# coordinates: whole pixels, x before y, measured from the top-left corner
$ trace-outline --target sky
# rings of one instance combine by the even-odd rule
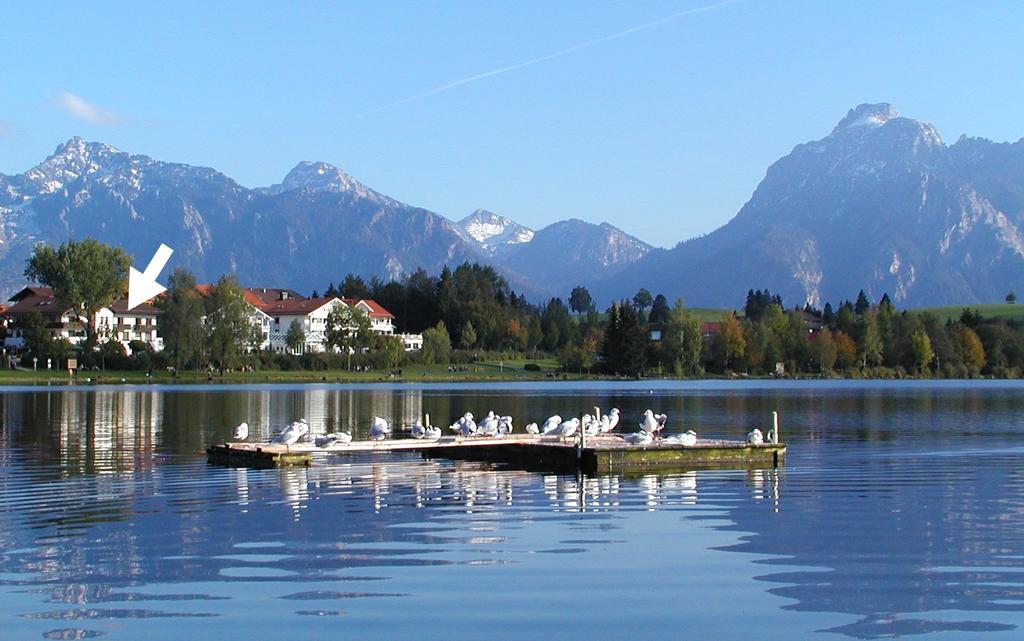
[[[490,209],[536,229],[569,217],[612,224],[656,246],[668,247],[726,224],[749,198],[770,164],[804,141],[824,138],[849,109],[863,102],[891,102],[902,114],[932,123],[950,144],[963,134],[1013,142],[1024,136],[1024,2],[727,1],[409,1],[399,2],[113,2],[4,5],[0,42],[0,174],[23,173],[73,135],[164,160],[214,167],[249,188],[274,184],[301,160],[320,160],[336,165],[377,191],[457,220],[477,208]]]

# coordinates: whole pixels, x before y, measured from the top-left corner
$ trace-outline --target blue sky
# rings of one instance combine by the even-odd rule
[[[892,102],[902,114],[934,123],[947,143],[964,133],[1008,142],[1024,137],[1024,44],[1024,4],[1017,2],[730,2],[698,12],[714,2],[407,2],[202,3],[79,3],[45,9],[33,2],[3,8],[4,32],[0,39],[0,173],[18,173],[36,164],[67,138],[78,135],[156,158],[215,167],[248,187],[272,184],[300,160],[322,160],[337,165],[376,190],[456,219],[482,206],[536,228],[567,217],[607,221],[655,245],[666,246],[713,230],[735,215],[772,163],[799,143],[824,137],[849,108],[863,102]]]

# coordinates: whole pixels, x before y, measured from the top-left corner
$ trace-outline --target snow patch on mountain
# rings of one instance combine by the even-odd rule
[[[535,235],[534,231],[503,216],[483,209],[478,209],[455,224],[467,235],[481,245],[486,251],[493,252],[514,245],[530,242]]]

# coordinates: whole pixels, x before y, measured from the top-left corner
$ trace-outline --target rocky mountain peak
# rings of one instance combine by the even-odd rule
[[[37,166],[25,172],[24,179],[41,193],[50,193],[62,188],[69,183],[84,176],[104,171],[115,160],[120,157],[128,158],[126,153],[106,144],[86,141],[80,137],[74,136],[66,142],[57,146],[53,154]]]
[[[864,103],[848,111],[847,115],[834,127],[833,134],[844,130],[856,128],[877,128],[900,115],[890,103]]]
[[[351,176],[337,167],[326,162],[314,161],[302,161],[295,166],[285,177],[281,184],[271,186],[270,191],[274,193],[280,193],[296,190],[306,190],[316,192],[344,193],[361,198],[367,198],[374,201],[383,202],[389,199],[367,187]]]
[[[530,242],[534,236],[534,231],[506,217],[485,209],[478,209],[459,221],[456,225],[486,249],[493,250],[500,247]]]

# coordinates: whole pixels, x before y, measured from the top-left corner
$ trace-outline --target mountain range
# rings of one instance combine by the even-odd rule
[[[886,293],[899,305],[906,307],[1002,301],[1009,292],[1022,285],[1024,263],[1024,139],[1012,144],[965,137],[947,146],[932,125],[900,116],[889,103],[863,104],[849,111],[825,138],[799,145],[770,167],[750,199],[730,222],[708,235],[686,241],[669,250],[659,250],[594,288],[600,297],[619,296],[641,287],[684,296],[689,305],[738,306],[747,290],[765,288],[780,294],[787,304],[836,302],[855,298],[861,288],[876,302]]]
[[[965,137],[947,146],[931,124],[899,116],[889,104],[863,104],[851,110],[826,137],[797,146],[772,166],[738,214],[721,228],[668,249],[656,249],[607,223],[593,224],[575,217],[535,230],[481,208],[457,222],[374,191],[331,164],[302,161],[276,185],[248,189],[214,169],[160,161],[73,137],[40,164],[18,175],[0,175],[0,293],[8,296],[24,283],[24,263],[36,243],[92,237],[124,247],[143,266],[161,241],[176,250],[170,265],[188,267],[202,282],[235,271],[242,282],[255,286],[322,289],[351,272],[367,277],[399,278],[421,267],[432,273],[467,260],[492,264],[519,290],[536,300],[551,296],[567,297],[574,285],[586,285],[599,303],[633,295],[641,286],[670,298],[683,297],[690,306],[739,306],[748,289],[770,289],[790,305],[852,299],[861,288],[875,301],[885,292],[903,306],[996,302],[1018,286],[1024,273],[1024,139],[1013,144]]]
[[[176,250],[171,265],[188,267],[201,282],[234,271],[244,283],[306,290],[323,289],[352,272],[366,277],[399,278],[421,267],[435,275],[444,266],[470,261],[495,264],[515,288],[537,299],[549,296],[567,296],[571,287],[623,269],[653,248],[608,224],[596,225],[577,220],[554,224],[537,232],[480,209],[457,223],[433,212],[402,203],[365,186],[336,167],[322,162],[301,162],[278,184],[250,190],[214,169],[159,161],[74,137],[40,164],[17,176],[0,175],[0,291],[8,296],[24,284],[24,263],[37,242],[55,244],[88,236],[123,247],[143,265],[161,241]]]

